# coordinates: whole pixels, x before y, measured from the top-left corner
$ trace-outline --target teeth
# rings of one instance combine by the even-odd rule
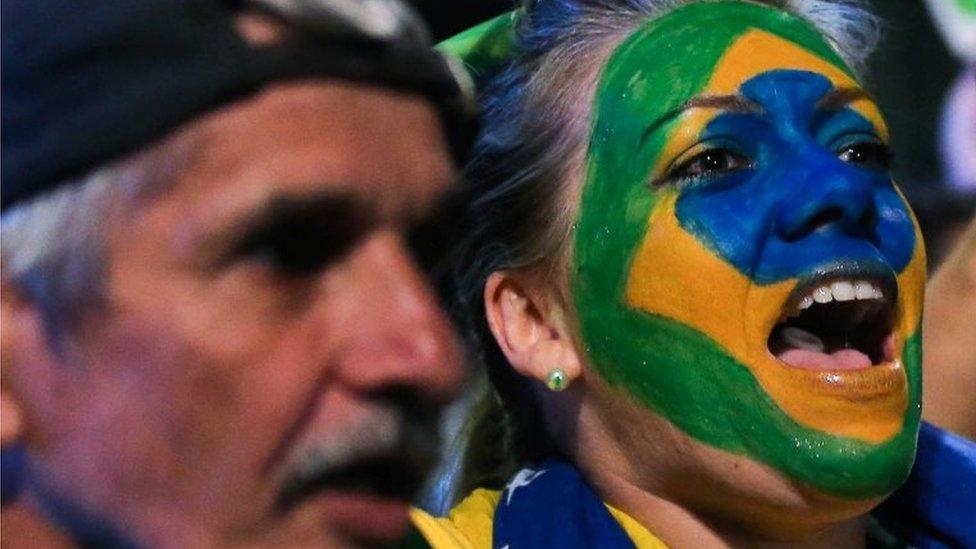
[[[860,300],[871,299],[875,297],[875,288],[869,283],[865,281],[857,281],[854,286],[856,298]]]
[[[829,302],[833,300],[831,289],[826,286],[822,286],[814,289],[812,296],[814,301],[818,303],[825,303]]]
[[[834,300],[839,301],[849,301],[855,299],[855,291],[854,287],[851,283],[844,281],[838,281],[831,284],[830,287]]]
[[[794,327],[787,327],[782,330],[781,334],[784,341],[792,347],[802,349],[823,352],[826,348],[824,342],[817,336],[805,330]]]
[[[810,307],[814,303],[828,303],[835,300],[839,302],[857,300],[883,299],[883,294],[880,289],[868,281],[860,280],[856,281],[840,280],[830,284],[816,287],[808,294],[800,297],[795,314]]]

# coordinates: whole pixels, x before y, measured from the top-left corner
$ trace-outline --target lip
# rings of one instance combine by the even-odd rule
[[[782,369],[789,371],[789,375],[800,385],[825,396],[839,398],[849,401],[870,401],[904,393],[907,381],[903,365],[900,358],[867,368],[852,370],[818,370],[798,368],[784,364],[769,353],[770,359]],[[901,342],[895,347],[901,350]]]
[[[325,490],[292,509],[289,513],[313,513],[321,517],[330,529],[346,539],[365,544],[388,544],[398,541],[406,534],[409,523],[409,502],[396,498],[379,497],[371,494],[349,490]]]
[[[785,311],[795,308],[806,290],[815,285],[827,285],[839,280],[852,279],[865,280],[881,287],[886,299],[894,305],[898,302],[898,285],[894,272],[886,265],[877,261],[860,261],[858,262],[839,262],[825,266],[804,277],[799,277],[796,285],[781,308]]]
[[[829,397],[835,397],[853,401],[867,401],[890,396],[905,391],[906,375],[900,358],[905,336],[900,331],[902,324],[900,315],[903,308],[899,306],[898,282],[892,270],[886,265],[877,261],[846,261],[826,265],[799,279],[785,299],[768,305],[771,309],[768,314],[763,315],[767,320],[760,332],[769,336],[777,325],[787,316],[797,314],[803,297],[809,295],[811,289],[841,281],[859,280],[868,282],[881,290],[891,314],[890,331],[884,338],[883,347],[884,359],[867,367],[849,368],[808,368],[784,363],[769,349],[767,341],[762,341],[767,356],[781,369],[785,370],[801,385]]]

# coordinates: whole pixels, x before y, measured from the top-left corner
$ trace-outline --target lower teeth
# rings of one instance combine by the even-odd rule
[[[826,346],[822,339],[812,333],[797,327],[786,327],[781,330],[781,336],[784,342],[789,346],[795,348],[820,352],[825,352]]]

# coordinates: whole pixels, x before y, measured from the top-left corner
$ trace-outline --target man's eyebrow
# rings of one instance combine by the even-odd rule
[[[727,95],[705,95],[692,98],[677,108],[665,114],[653,122],[643,133],[640,140],[642,145],[648,136],[658,130],[662,125],[688,110],[699,108],[709,108],[722,110],[727,112],[760,114],[763,110],[759,104],[741,95],[735,94]]]
[[[337,217],[360,216],[366,213],[364,205],[349,195],[334,193],[323,193],[303,196],[272,194],[250,210],[242,215],[240,220],[234,224],[237,231],[258,230],[310,219],[317,219],[323,217]]]
[[[224,261],[267,244],[281,244],[287,240],[297,238],[321,245],[328,242],[315,242],[321,240],[336,242],[353,239],[375,223],[375,211],[361,200],[357,199],[350,194],[329,192],[325,193],[301,196],[272,194],[244,211],[237,214],[235,219],[210,235],[206,241],[215,254],[214,259]]]
[[[873,97],[860,87],[842,87],[838,88],[834,88],[818,100],[815,106],[819,109],[826,110],[838,110],[855,101],[862,99],[874,101]]]

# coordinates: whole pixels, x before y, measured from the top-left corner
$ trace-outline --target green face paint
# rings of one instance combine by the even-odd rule
[[[481,85],[516,56],[516,48],[514,42],[514,27],[520,12],[512,11],[503,14],[464,31],[438,44],[437,49],[444,53],[450,54],[462,60],[474,80]]]
[[[912,463],[920,413],[920,299],[924,278],[924,253],[907,209],[899,224],[883,229],[898,237],[902,247],[877,253],[859,243],[840,240],[802,247],[786,262],[765,261],[769,238],[758,232],[729,236],[720,229],[724,219],[775,215],[784,202],[774,194],[799,183],[788,177],[743,200],[751,206],[746,214],[729,216],[724,204],[699,206],[692,195],[713,193],[703,182],[652,190],[648,182],[674,145],[689,117],[671,115],[692,97],[728,84],[715,75],[729,49],[752,32],[758,43],[782,39],[816,60],[788,72],[776,59],[776,45],[770,46],[769,70],[734,84],[762,106],[763,125],[740,116],[716,118],[697,132],[718,139],[728,129],[762,137],[744,142],[777,143],[800,132],[776,113],[806,108],[816,113],[816,100],[828,90],[854,81],[849,70],[815,30],[802,20],[768,7],[742,2],[697,3],[678,9],[635,32],[611,55],[598,84],[575,247],[574,295],[586,351],[600,374],[691,436],[707,444],[766,463],[790,477],[830,494],[857,499],[886,495],[904,479]],[[876,366],[871,374],[802,370],[777,363],[766,350],[768,331],[759,330],[763,322],[773,323],[790,292],[823,264],[848,259],[884,262],[897,277],[899,292],[899,361],[886,371]],[[864,410],[838,429],[817,424],[823,410]],[[904,206],[889,181],[877,184],[877,207],[895,211]],[[778,150],[773,146],[749,152],[758,159],[756,168],[722,185],[745,185]],[[851,108],[834,125],[867,124],[871,113],[860,115]],[[789,90],[800,106],[776,102],[777,95],[763,89]],[[848,382],[859,379],[857,393],[830,392],[838,386]],[[775,297],[777,309],[770,322],[762,310]],[[809,71],[816,62],[829,68],[827,77]],[[826,161],[815,169],[849,169]],[[860,184],[860,170],[842,173]],[[728,321],[721,324],[709,317],[713,310]],[[741,257],[737,254],[742,246],[758,255]],[[675,264],[687,269],[672,277]],[[786,213],[805,209],[802,201]]]

